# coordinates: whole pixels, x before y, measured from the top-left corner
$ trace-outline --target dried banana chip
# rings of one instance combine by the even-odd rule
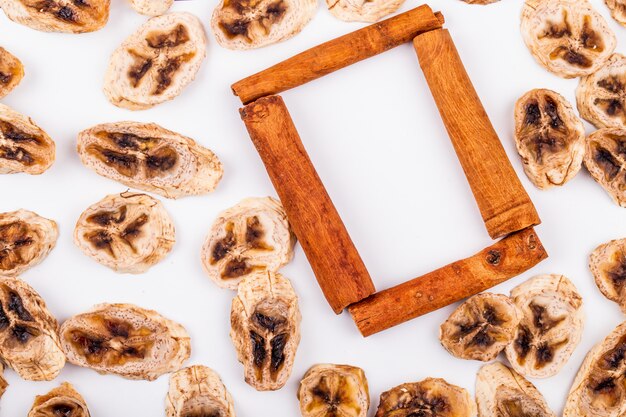
[[[24,75],[24,68],[20,60],[5,49],[0,46],[0,98],[4,97],[14,89],[21,81]]]
[[[0,398],[2,397],[9,385],[7,381],[5,380],[3,375],[4,371],[4,365],[0,360]]]
[[[614,240],[599,246],[593,251],[590,257],[589,266],[598,287],[604,296],[618,304],[624,313],[626,310],[626,239]]]
[[[584,162],[585,166],[595,181],[601,185],[616,203],[622,207],[626,207],[626,129],[608,128],[610,129],[601,129],[593,133],[587,138]]]
[[[474,401],[465,389],[448,383],[444,379],[434,378],[428,378],[420,382],[403,384],[381,394],[380,401],[375,417],[408,417],[412,416],[445,417],[474,417],[476,413],[476,406]]]
[[[187,85],[193,81],[206,55],[206,36],[204,28],[198,18],[189,13],[175,12],[151,18],[126,39],[112,54],[104,83],[104,93],[112,104],[132,110],[146,109],[177,97]]]
[[[490,293],[484,293],[473,296],[459,306],[445,322],[440,327],[440,340],[444,348],[454,356],[463,359],[471,359],[483,361],[493,361],[497,356],[513,339],[523,314],[508,296]]]
[[[166,401],[166,417],[174,417],[210,416],[217,417],[235,417],[233,400],[217,373],[205,366],[195,365],[178,371],[171,375],[169,389]]]
[[[155,193],[170,198],[177,198],[192,195],[206,194],[214,190],[222,177],[223,173],[222,163],[212,151],[199,145],[192,139],[166,129],[154,123],[118,122],[97,125],[78,134],[77,150],[84,165],[103,176],[117,181],[128,186]]]
[[[0,213],[0,277],[7,277],[16,276],[41,262],[55,246],[58,236],[58,230],[56,222],[42,217],[33,212],[22,209],[14,212]]]
[[[162,316],[157,312],[129,304],[100,304],[88,312],[74,316],[63,323],[60,330],[61,345],[67,356],[68,361],[76,365],[92,369],[102,374],[116,374],[128,379],[153,380],[166,373],[177,371],[189,357],[191,352],[190,338],[183,326]]]
[[[248,276],[239,284],[237,296],[233,299],[231,311],[231,338],[237,352],[238,359],[244,366],[245,381],[258,391],[277,390],[284,386],[291,373],[296,353],[300,340],[300,324],[301,318],[297,297],[289,280],[277,273],[266,271],[260,271]]]
[[[515,109],[515,139],[518,152],[522,158],[525,172],[530,180],[540,189],[563,185],[577,174],[581,168],[585,150],[585,130],[582,122],[576,115],[567,100],[557,93],[546,89],[536,89],[528,92],[517,101]]]
[[[48,310],[44,301],[34,289],[24,282],[16,278],[0,278],[0,358],[24,379],[34,381],[51,380],[56,378],[65,364],[65,356],[60,345],[59,337],[57,333],[58,323]]]
[[[215,283],[224,288],[236,289],[240,281],[248,275],[264,270],[276,271],[293,259],[293,249],[295,242],[295,237],[291,230],[284,210],[279,201],[269,197],[264,198],[248,198],[219,214],[212,226],[203,246],[201,255],[204,270]]]
[[[544,378],[552,376],[558,373],[568,360],[581,339],[584,323],[584,314],[582,308],[582,299],[577,290],[570,280],[561,275],[539,275],[514,288],[511,292],[511,297],[524,314],[515,335],[514,342],[506,347],[506,355],[514,370],[523,375],[538,378]]]
[[[0,6],[4,11],[8,18],[16,22],[37,30],[49,32],[84,33],[99,30],[108,22],[110,0],[0,0]]]
[[[317,0],[222,0],[214,10],[211,21],[212,30],[218,43],[223,47],[231,49],[250,49],[262,47],[288,39],[299,33],[313,17],[318,7]]]
[[[494,3],[499,1],[501,0],[461,0],[469,4],[474,4],[485,5]]]
[[[161,203],[148,195],[126,192],[118,195],[110,195],[91,206],[83,212],[76,225],[74,233],[74,242],[87,256],[119,273],[142,273],[163,259],[171,250],[175,242],[175,230],[172,220]]]
[[[572,78],[591,74],[599,69],[603,65],[613,52],[616,46],[616,37],[602,16],[596,12],[587,0],[526,0],[523,10],[521,28],[523,38],[528,48],[537,61],[548,70],[559,76],[566,78]]]
[[[300,409],[302,417],[329,417],[333,416],[350,417],[366,417],[370,404],[368,384],[364,371],[360,368],[347,365],[318,364],[308,370],[301,381],[297,395],[300,402]]]
[[[85,401],[81,394],[77,392],[71,384],[64,382],[60,386],[41,396],[37,396],[27,417],[91,417]]]
[[[375,22],[390,14],[394,13],[406,0],[325,0],[328,8],[332,15],[341,20],[346,21]]]
[[[141,14],[149,16],[157,16],[165,14],[170,8],[173,4],[175,0],[130,0],[131,7],[136,11]]]
[[[43,173],[51,166],[55,159],[55,144],[50,137],[29,118],[13,110],[6,105],[0,104],[0,174],[25,173],[35,175]]]
[[[623,26],[626,26],[626,0],[605,0],[606,4],[610,10],[613,18],[619,23]]]
[[[476,382],[476,398],[478,409],[478,416],[483,417],[556,417],[549,407],[544,398],[534,385],[516,372],[499,362],[495,362],[484,366],[478,371]]]

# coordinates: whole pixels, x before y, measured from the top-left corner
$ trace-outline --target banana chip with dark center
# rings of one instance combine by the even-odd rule
[[[110,0],[0,0],[0,6],[4,11],[9,19],[34,29],[47,32],[55,32],[78,33],[92,32],[101,29],[108,22]]]
[[[605,129],[601,129],[593,133],[587,138],[584,162],[586,168],[597,183],[600,184],[616,203],[622,207],[626,207],[626,129],[610,128]]]
[[[606,5],[607,5],[611,12],[612,17],[619,23],[623,26],[626,26],[626,0],[605,0]]]
[[[52,390],[45,395],[37,396],[27,417],[91,417],[84,398],[77,392],[71,384],[64,382],[58,387]]]
[[[0,46],[0,98],[4,97],[12,91],[21,81],[24,75],[24,68],[20,60]]]
[[[597,247],[591,254],[589,264],[590,269],[594,276],[596,284],[604,296],[618,304],[624,313],[626,310],[626,239],[621,239],[608,242]]]

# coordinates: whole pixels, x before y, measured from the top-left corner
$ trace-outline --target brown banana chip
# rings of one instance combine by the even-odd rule
[[[584,162],[585,166],[596,182],[600,184],[616,203],[622,207],[626,207],[626,129],[609,128],[605,129],[601,129],[593,133],[587,138]]]
[[[148,310],[131,304],[100,304],[88,312],[74,316],[63,323],[60,330],[61,345],[67,356],[68,361],[76,365],[92,369],[102,374],[114,374],[130,379],[153,380],[166,373],[177,371],[189,357],[191,352],[190,339],[184,327],[152,310]]]
[[[74,233],[74,242],[85,254],[101,264],[121,273],[141,274],[163,259],[171,250],[175,242],[175,230],[171,219],[161,203],[148,195],[127,192],[117,195],[110,195],[86,209],[77,222]]]
[[[0,174],[25,173],[35,175],[43,173],[51,166],[55,159],[55,144],[50,137],[29,118],[15,111],[6,105],[0,104]]]
[[[0,46],[0,98],[4,97],[12,91],[21,81],[24,75],[24,68],[20,60],[5,49]]]
[[[222,178],[223,170],[221,162],[213,152],[197,144],[194,140],[153,123],[119,122],[97,125],[78,134],[77,150],[84,165],[101,175],[131,187],[159,194],[168,198],[175,198],[212,192]]]
[[[368,384],[364,371],[360,368],[347,365],[318,364],[308,370],[301,381],[297,394],[300,404],[300,409],[302,417],[366,417],[370,404]]]
[[[300,324],[301,318],[297,297],[289,280],[277,273],[266,271],[260,271],[246,277],[239,285],[237,295],[233,300],[231,310],[231,338],[237,352],[238,359],[244,366],[245,381],[258,391],[277,390],[284,386],[291,373],[296,353],[300,340]]]
[[[563,185],[577,174],[581,168],[585,150],[585,130],[582,122],[576,115],[567,100],[557,93],[546,89],[536,89],[528,92],[517,101],[515,109],[515,139],[518,152],[522,158],[525,172],[528,177],[538,188],[543,189]]]
[[[99,30],[108,22],[110,0],[0,0],[0,6],[4,11],[8,18],[16,22],[37,30],[49,32],[84,33]]]
[[[27,417],[91,417],[85,401],[81,394],[77,392],[71,384],[64,382],[58,387],[52,390],[45,395],[37,396]]]
[[[65,356],[61,348],[57,332],[58,324],[56,320],[49,312],[43,299],[26,283],[16,278],[0,278],[0,358],[24,379],[34,381],[51,380],[56,378],[65,364]]]
[[[325,0],[331,14],[337,18],[344,21],[375,22],[390,14],[394,13],[406,0]]]
[[[151,18],[126,39],[113,53],[105,76],[104,93],[112,104],[132,110],[146,109],[173,99],[178,96],[187,85],[193,81],[206,55],[206,35],[201,22],[193,14],[182,12],[174,12]]]
[[[178,371],[171,375],[169,389],[166,401],[166,417],[235,417],[233,399],[216,372],[205,366],[195,365]]]
[[[596,12],[587,0],[526,0],[522,13],[521,29],[523,38],[529,50],[540,65],[557,75],[564,78],[572,78],[591,74],[599,69],[608,59],[616,47],[616,37],[602,16]]]
[[[7,389],[9,385],[7,381],[5,380],[3,375],[4,371],[4,365],[0,360],[0,398],[3,396]]]
[[[141,14],[149,16],[158,16],[166,13],[174,3],[174,0],[130,0],[131,7],[136,11]]]
[[[611,12],[612,17],[619,23],[623,26],[626,26],[626,0],[605,0],[606,5],[607,5]]]
[[[598,287],[604,296],[618,304],[623,312],[626,312],[626,239],[620,239],[608,242],[597,247],[592,253],[590,257],[589,266]]]

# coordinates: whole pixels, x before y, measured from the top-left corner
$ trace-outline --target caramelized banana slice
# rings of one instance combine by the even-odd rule
[[[128,379],[153,380],[166,373],[177,371],[189,357],[191,352],[190,339],[184,327],[152,310],[148,310],[131,304],[100,304],[88,312],[74,316],[63,323],[60,330],[61,345],[67,356],[68,361],[76,365],[92,369],[102,374],[116,374]]]
[[[601,185],[616,203],[622,207],[626,207],[626,129],[608,128],[610,129],[601,129],[593,133],[587,138],[584,162],[585,166],[595,181]]]
[[[77,392],[71,384],[64,382],[58,387],[52,390],[45,395],[37,396],[27,417],[91,417],[84,398]]]
[[[136,11],[141,14],[149,16],[158,16],[166,13],[174,3],[174,0],[130,0],[131,7]]]
[[[511,297],[523,313],[523,317],[519,325],[513,342],[506,347],[506,355],[513,368],[519,373],[526,376],[538,378],[544,378],[556,375],[569,359],[574,350],[580,341],[584,324],[584,314],[582,308],[582,299],[577,290],[570,280],[561,275],[539,275],[514,288],[511,292]]]
[[[263,270],[276,271],[293,259],[293,249],[295,242],[295,237],[291,230],[284,210],[279,201],[269,197],[263,198],[249,198],[222,212],[215,221],[203,246],[201,255],[204,270],[211,279],[222,288],[236,289],[240,281],[246,276]]]
[[[4,97],[12,91],[21,81],[24,75],[24,68],[20,60],[0,46],[0,98]]]
[[[171,375],[169,389],[166,401],[166,417],[200,417],[204,416],[223,417],[235,417],[233,400],[217,373],[205,366],[196,365],[178,371]]]
[[[590,257],[589,266],[598,287],[604,296],[618,304],[624,313],[626,310],[626,239],[614,240],[599,246],[593,251]]]
[[[585,130],[582,122],[576,115],[567,100],[557,93],[546,89],[536,89],[528,92],[517,101],[515,109],[515,139],[518,152],[522,158],[525,172],[528,177],[538,188],[543,189],[563,185],[577,174],[581,168],[585,149]]]
[[[440,328],[440,340],[444,348],[454,356],[463,359],[471,359],[483,361],[493,361],[501,351],[512,341],[523,314],[508,296],[490,293],[483,293],[470,298],[458,307]]]
[[[300,402],[300,409],[302,417],[329,417],[333,416],[350,417],[367,417],[370,402],[368,386],[365,374],[361,368],[346,365],[318,364],[308,370],[301,381],[297,395]]]
[[[606,4],[610,10],[613,18],[619,23],[623,26],[626,26],[626,0],[605,0]]]
[[[245,381],[258,391],[277,390],[283,387],[290,376],[300,338],[300,324],[301,318],[297,297],[288,279],[277,273],[266,271],[260,271],[246,277],[239,285],[237,296],[233,299],[231,311],[231,338],[237,352],[238,359],[244,366]]]
[[[555,74],[564,78],[572,78],[590,74],[598,70],[607,60],[613,52],[616,46],[616,37],[602,16],[596,12],[587,0],[526,0],[522,14],[521,31],[526,45],[539,64]]]
[[[499,362],[495,362],[484,366],[478,371],[476,382],[476,396],[479,417],[556,417],[549,407],[544,398],[534,385],[516,372]]]
[[[48,32],[80,33],[91,32],[101,29],[108,22],[110,1],[106,0],[0,0],[0,6],[4,11],[8,18],[16,22],[37,30]]]
[[[375,22],[390,14],[394,13],[406,0],[325,0],[329,10],[336,18],[345,21]]]

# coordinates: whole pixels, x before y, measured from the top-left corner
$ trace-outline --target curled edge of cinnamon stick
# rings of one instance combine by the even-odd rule
[[[526,271],[548,257],[547,253],[533,228],[531,227],[512,234],[506,237],[471,257],[457,261],[420,277],[391,288],[384,290],[348,307],[348,309],[361,333],[366,337],[439,309],[488,289]]]
[[[231,88],[234,94],[240,98],[243,104],[247,104],[265,96],[276,94],[299,86],[365,59],[372,57],[412,40],[417,34],[436,29],[441,28],[446,19],[440,12],[434,13],[428,5],[423,5],[406,12],[321,44],[305,51],[260,72],[234,83]]]

